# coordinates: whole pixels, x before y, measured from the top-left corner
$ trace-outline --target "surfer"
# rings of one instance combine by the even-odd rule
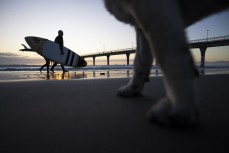
[[[54,42],[58,43],[60,47],[61,53],[62,56],[64,54],[63,49],[63,43],[64,45],[63,38],[63,31],[61,30],[58,31],[58,36],[56,37]],[[54,69],[58,63],[56,61],[52,66],[50,70],[51,71],[54,73]],[[61,67],[63,71],[63,73],[68,72],[64,67],[63,63],[62,65],[61,63]]]

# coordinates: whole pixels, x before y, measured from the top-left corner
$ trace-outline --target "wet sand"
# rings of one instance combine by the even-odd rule
[[[55,73],[50,73],[48,77],[46,72],[32,71],[1,71],[0,74],[0,82],[9,81],[7,82],[11,81],[24,80],[24,81],[29,80],[69,80],[86,79],[105,78],[127,78],[132,77],[133,74],[132,71],[108,71],[110,70],[106,71],[70,71],[66,73],[64,73],[61,71],[55,71]]]
[[[150,106],[165,95],[165,93],[161,77],[152,77],[145,87],[143,96],[135,98],[121,98],[116,95],[116,90],[121,86],[128,82],[129,78],[115,79],[97,79],[65,80],[59,81],[55,80],[0,82],[0,91],[1,95],[0,110],[0,152],[6,153],[7,152],[55,152],[66,153],[70,152],[87,153],[145,153],[149,152],[162,153],[192,153],[215,152],[225,153],[229,151],[229,138],[229,75],[210,75],[199,78],[199,87],[201,100],[200,107],[200,124],[196,127],[185,129],[169,128],[149,123],[146,117],[146,114]]]

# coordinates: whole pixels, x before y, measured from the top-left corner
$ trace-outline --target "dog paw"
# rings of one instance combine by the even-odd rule
[[[129,84],[124,86],[123,86],[117,90],[119,91],[117,92],[118,96],[125,97],[129,97],[140,96],[141,94],[141,90],[136,86],[134,86]]]
[[[174,106],[168,98],[165,98],[161,100],[153,106],[150,109],[148,113],[148,117],[151,122],[160,124],[164,125],[181,126],[186,126],[195,125],[198,121],[198,112],[197,108],[189,107],[181,107],[178,105]]]

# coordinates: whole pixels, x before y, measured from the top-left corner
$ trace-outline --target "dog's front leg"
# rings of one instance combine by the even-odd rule
[[[137,39],[137,43],[136,56],[135,56],[133,72],[134,73],[132,78],[128,84],[122,87],[118,90],[118,95],[121,96],[129,97],[137,95],[140,95],[143,89],[145,82],[149,80],[149,78],[153,57],[150,50],[149,46],[145,37],[140,29],[136,28]]]
[[[184,31],[184,27],[181,16],[180,12],[179,5],[176,1],[166,0],[154,1],[144,0],[136,1],[132,8],[132,14],[135,18],[136,22],[143,32],[148,41],[149,46],[154,53],[157,59],[164,74],[164,81],[166,89],[166,97],[158,102],[158,103],[151,108],[149,115],[151,121],[156,122],[167,124],[175,123],[176,124],[186,125],[197,121],[197,107],[198,97],[196,93],[195,80],[195,76],[193,62],[186,40]]]

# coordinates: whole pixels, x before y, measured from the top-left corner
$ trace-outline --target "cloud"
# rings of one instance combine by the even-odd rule
[[[23,55],[7,52],[0,52],[0,65],[4,65],[17,64],[32,64],[30,65],[36,64],[40,64],[44,63],[44,59],[42,58],[32,58],[28,56],[21,56]]]
[[[11,58],[15,58],[22,57],[20,55],[13,53],[5,52],[1,52],[0,55],[0,59],[1,57],[5,58],[3,57],[8,58],[6,57]]]

